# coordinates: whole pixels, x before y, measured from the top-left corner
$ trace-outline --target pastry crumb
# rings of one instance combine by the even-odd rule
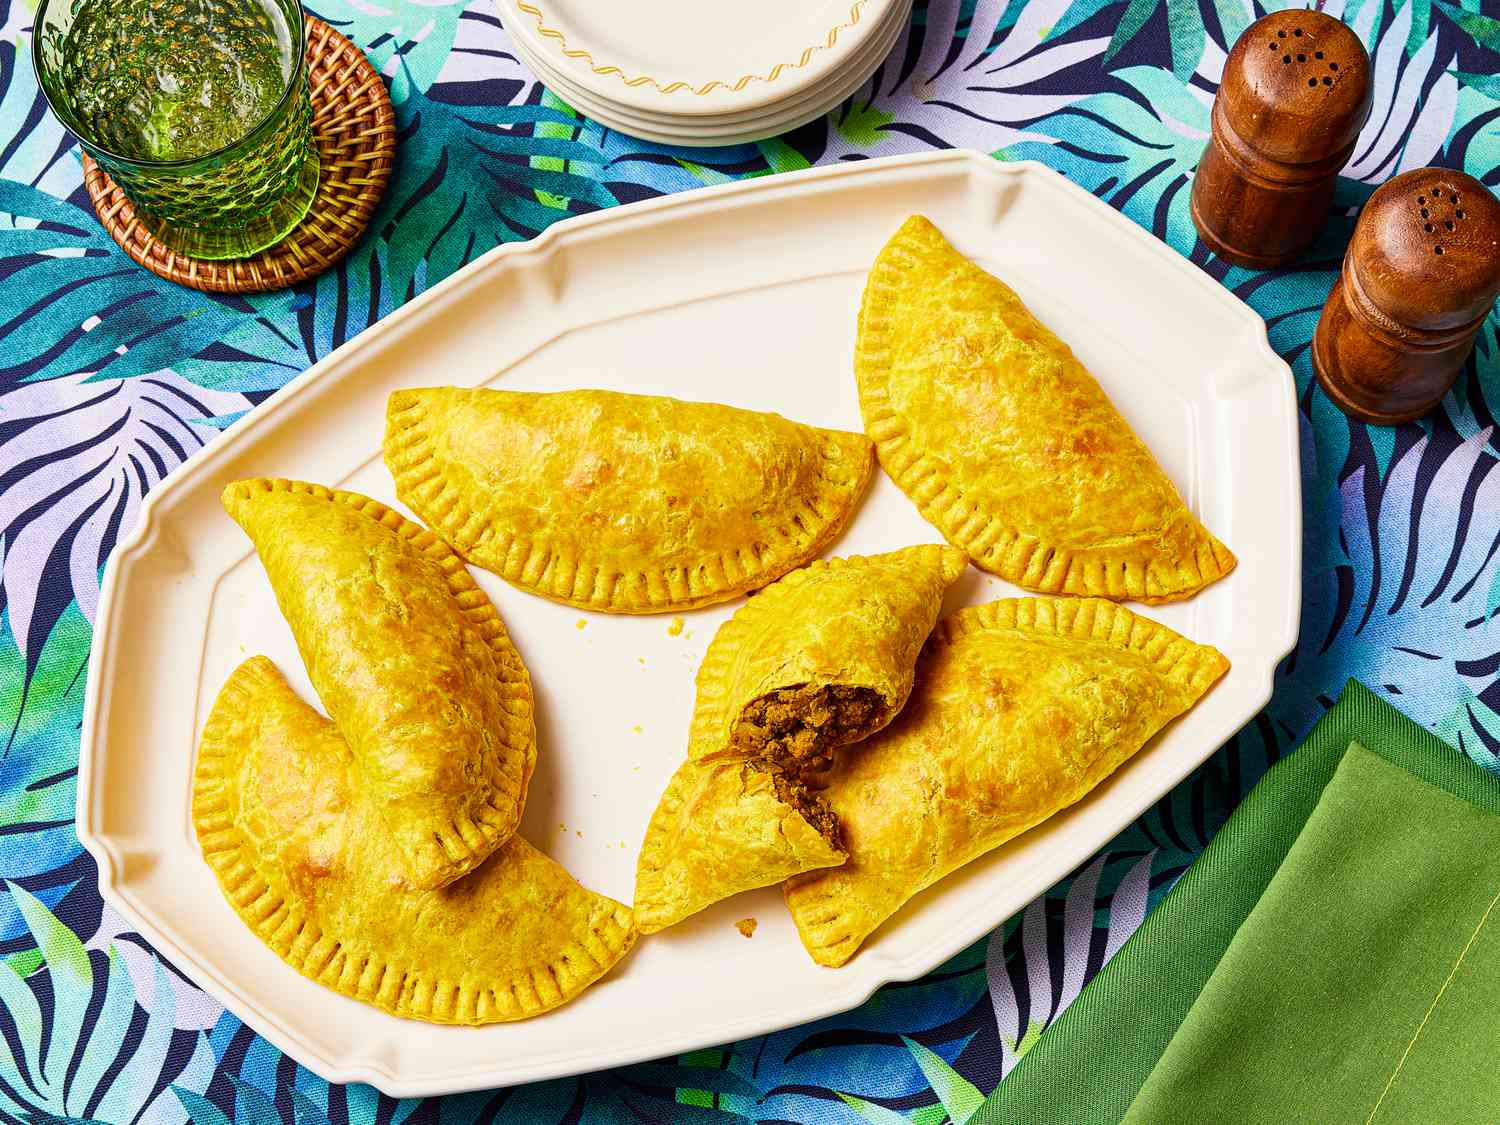
[[[575,830],[575,836],[579,838],[583,838],[583,834],[581,830]]]
[[[644,656],[638,656],[638,663],[643,666],[647,665],[646,664],[646,660]]]
[[[683,633],[684,625],[684,619],[679,616],[672,618],[667,630],[668,635],[673,636],[678,636]]]
[[[579,618],[575,623],[575,629],[582,630],[587,626],[587,619],[583,618]]]
[[[756,918],[748,917],[734,923],[736,929],[747,939],[752,937],[758,925]]]
[[[640,734],[643,730],[642,725],[637,724],[632,727],[633,733]]]

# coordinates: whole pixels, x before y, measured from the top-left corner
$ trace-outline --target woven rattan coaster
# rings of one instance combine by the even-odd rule
[[[312,205],[301,223],[279,242],[251,258],[215,261],[199,260],[179,255],[157,240],[138,219],[130,202],[105,172],[87,154],[83,158],[85,184],[103,226],[131,259],[155,274],[182,285],[211,292],[242,293],[281,289],[323,272],[345,255],[361,235],[385,188],[396,150],[394,114],[387,90],[369,60],[349,40],[320,19],[306,17],[307,61],[315,138],[320,158],[320,181]]]

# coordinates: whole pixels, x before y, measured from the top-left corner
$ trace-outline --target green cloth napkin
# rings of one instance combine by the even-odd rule
[[[1500,817],[1451,795],[1353,742],[1286,858],[1233,940],[1126,1115],[1125,1125],[1202,1121],[1205,1107],[1231,1108],[1236,1123],[1317,1123],[1495,1122],[1500,1103],[1500,1075],[1491,1058],[1500,1016]]]
[[[1434,786],[1489,813],[1500,813],[1500,782],[1352,680],[1337,705],[1317,724],[1300,749],[1274,766],[1140,929],[1039,1040],[972,1120],[981,1125],[1120,1125],[1140,1095],[1134,1120],[1169,1125],[1175,1121],[1232,1120],[1331,1121],[1328,1101],[1314,1100],[1315,1114],[1278,1102],[1273,1116],[1254,1117],[1248,1087],[1276,1079],[1276,1067],[1330,1038],[1329,1027],[1348,1029],[1379,1011],[1387,1024],[1403,1026],[1394,1055],[1367,1059],[1371,1041],[1350,1042],[1343,1068],[1325,1078],[1321,1097],[1334,1100],[1386,1065],[1359,1121],[1380,1105],[1376,1121],[1465,1120],[1466,1103],[1454,1101],[1443,1117],[1412,1116],[1413,1099],[1427,1096],[1422,1076],[1450,1066],[1442,1083],[1472,1087],[1495,1119],[1493,1095],[1472,1076],[1500,1018],[1483,971],[1497,963],[1483,911],[1500,886],[1500,854],[1463,833],[1490,818],[1428,788]],[[1394,792],[1423,809],[1415,826],[1409,813],[1368,807],[1344,796],[1372,778],[1384,778],[1379,806]],[[1332,909],[1371,908],[1376,930],[1338,916],[1343,936],[1324,927],[1321,947],[1312,934],[1286,933],[1328,921]],[[1352,808],[1366,807],[1359,832],[1381,831],[1361,848],[1332,827]],[[1255,911],[1306,827],[1312,833],[1284,876],[1298,902],[1274,893]],[[1441,884],[1420,895],[1423,870],[1405,874],[1403,858],[1427,872],[1447,859]],[[1309,823],[1347,754],[1353,759],[1325,811]],[[1441,845],[1423,834],[1450,820],[1460,825]],[[1214,1009],[1225,1000],[1238,1004],[1230,1026],[1215,1022]],[[1421,965],[1420,980],[1388,981],[1392,959],[1402,962],[1397,976]],[[1310,1020],[1308,1036],[1273,1009],[1277,1003],[1296,1011],[1287,1018]],[[1334,885],[1333,879],[1358,876],[1363,897]],[[1298,989],[1333,988],[1333,997],[1278,986],[1290,978]],[[1338,1044],[1323,1044],[1318,1065],[1326,1065]],[[1424,993],[1433,965],[1442,966],[1435,986]],[[1352,1008],[1368,995],[1372,1008],[1361,1016]],[[1347,969],[1325,964],[1333,947]],[[1415,1017],[1390,1005],[1417,1002]],[[1374,754],[1349,750],[1356,740]],[[1447,813],[1430,816],[1434,800]],[[1233,1080],[1215,1084],[1218,1069]],[[1397,855],[1414,847],[1426,854]]]

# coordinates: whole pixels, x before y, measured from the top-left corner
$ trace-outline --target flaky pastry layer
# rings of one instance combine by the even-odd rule
[[[967,566],[962,552],[940,545],[923,545],[880,555],[818,561],[785,577],[755,596],[718,630],[700,667],[688,759],[670,781],[649,824],[638,865],[634,908],[643,932],[664,928],[734,893],[780,882],[795,873],[842,863],[845,853],[836,819],[807,780],[837,753],[860,753],[858,743],[891,721],[911,692],[914,663],[938,616],[945,593]]]
[[[405,877],[417,888],[439,887],[472,869],[509,838],[519,821],[536,755],[531,681],[498,613],[457,556],[437,535],[366,496],[298,481],[253,478],[231,484],[223,493],[224,507],[252,539],[316,691],[360,765],[362,782],[394,837]]]
[[[396,391],[389,400],[384,451],[400,497],[468,560],[535,594],[586,609],[625,614],[659,613],[714,604],[765,585],[820,554],[845,528],[873,472],[873,449],[865,435],[806,426],[780,417],[716,404],[595,390],[546,393],[440,387]]]
[[[628,951],[636,936],[627,907],[579,886],[563,868],[517,835],[468,875],[437,889],[417,892],[388,874],[398,861],[378,810],[360,791],[354,757],[336,729],[295,694],[269,659],[255,656],[238,667],[220,691],[203,732],[194,778],[192,815],[203,853],[230,904],[253,932],[295,970],[329,988],[399,1016],[441,1023],[480,1024],[528,1018],[566,1003],[611,969]]]
[[[978,565],[1028,590],[1158,603],[1188,597],[1233,570],[1235,556],[1197,520],[1152,455],[1092,376],[1061,340],[1036,319],[1010,287],[961,255],[927,219],[913,215],[882,249],[869,275],[858,320],[855,368],[866,431],[875,442],[881,464],[929,521]]]
[[[916,685],[903,712],[891,725],[836,762],[821,793],[840,821],[850,858],[842,867],[799,875],[785,882],[785,896],[803,943],[816,962],[835,967],[849,960],[869,936],[910,898],[958,868],[1026,831],[1089,793],[1172,719],[1189,709],[1230,667],[1225,657],[1119,605],[1101,599],[1027,598],[1002,600],[960,611],[938,624],[918,664]]]

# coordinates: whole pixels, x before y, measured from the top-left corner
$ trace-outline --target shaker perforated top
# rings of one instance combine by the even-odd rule
[[[1365,297],[1387,316],[1407,327],[1431,330],[1461,327],[1486,314],[1500,290],[1500,202],[1482,183],[1467,174],[1441,168],[1424,168],[1398,175],[1379,188],[1366,203],[1349,246],[1346,270]]]
[[[1235,44],[1226,62],[1219,97],[1228,124],[1240,138],[1265,158],[1288,163],[1310,163],[1325,159],[1354,142],[1368,114],[1371,95],[1370,62],[1363,44],[1345,24],[1316,10],[1285,10],[1270,14],[1253,23]]]

